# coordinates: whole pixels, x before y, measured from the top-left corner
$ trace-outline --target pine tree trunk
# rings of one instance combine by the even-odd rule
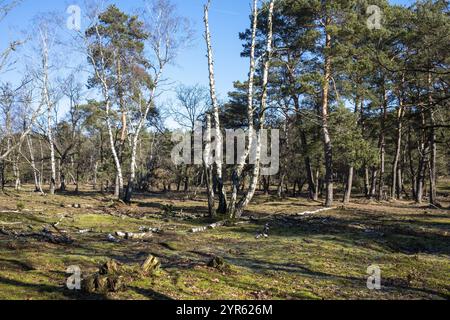
[[[321,187],[320,189],[320,171],[318,170],[316,170],[315,180],[315,184],[314,199],[312,200],[316,201],[320,200],[319,199]]]
[[[5,185],[5,162],[4,160],[0,160],[0,192],[3,193],[4,193]]]
[[[408,146],[407,152],[408,151],[407,155],[408,157],[409,167],[411,182],[411,192],[412,198],[416,200],[417,198],[417,194],[416,190],[417,186],[417,177],[414,166],[413,155],[412,157],[413,146],[411,134],[411,125],[409,125],[408,128],[408,138],[407,142]]]
[[[93,190],[97,190],[97,184],[98,168],[98,161],[95,161],[93,171],[94,169],[93,178]]]
[[[381,121],[381,125],[379,145],[380,151],[380,160],[379,181],[378,186],[377,197],[378,201],[385,200],[384,196],[385,188],[385,174],[386,168],[385,170],[386,146],[386,132],[387,110],[388,99],[387,95],[387,91],[384,87],[383,100],[382,114]],[[385,85],[383,82],[383,86]]]
[[[397,115],[397,121],[396,144],[396,150],[393,163],[392,170],[391,193],[391,198],[394,199],[399,198],[401,193],[401,170],[399,167],[399,163],[401,155],[402,142],[403,126],[403,119],[404,113],[402,93],[400,93],[399,100],[399,105]]]
[[[426,120],[424,108],[422,106],[421,111],[422,127],[422,131],[421,140],[419,148],[419,163],[417,173],[416,197],[416,201],[419,205],[423,202],[425,182],[426,168],[428,164],[429,160],[429,152],[430,154],[429,145],[429,139],[426,135]]]
[[[372,199],[374,198],[376,194],[377,180],[378,172],[376,168],[372,168],[371,178],[371,182],[370,193],[369,198]]]
[[[344,200],[344,204],[346,204],[350,203],[351,195],[351,194],[353,183],[354,167],[350,165],[347,176],[347,181],[345,189]]]
[[[366,166],[364,169],[364,188],[365,196],[368,200],[370,197],[370,177],[369,168]]]
[[[285,178],[285,174],[281,174],[279,184],[277,191],[277,194],[278,198],[282,198],[283,196],[284,191],[283,188]]]

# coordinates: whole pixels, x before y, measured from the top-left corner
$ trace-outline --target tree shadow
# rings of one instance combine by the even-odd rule
[[[69,299],[76,300],[104,300],[107,298],[103,295],[97,294],[91,294],[87,295],[75,290],[71,291],[63,287],[56,286],[44,284],[40,284],[28,283],[16,280],[5,278],[0,275],[0,284],[9,285],[16,287],[25,288],[23,289],[34,291],[38,293],[58,293]]]
[[[291,273],[318,280],[329,280],[340,283],[348,283],[356,287],[360,286],[362,290],[364,289],[368,279],[364,276],[360,277],[337,275],[313,270],[302,265],[294,263],[276,263],[254,259],[230,257],[229,256],[224,258],[233,264],[253,270],[259,270],[265,272],[274,272],[272,271]],[[416,288],[396,279],[385,278],[383,281],[384,290],[406,290],[412,292],[421,293],[439,297],[445,299],[449,299],[450,295],[445,293],[423,288]],[[449,286],[444,290],[450,290]]]
[[[153,300],[174,300],[174,299],[166,295],[155,291],[151,289],[146,289],[140,288],[133,286],[131,286],[127,288],[137,293],[147,297]]]
[[[329,235],[338,236],[334,241],[344,241],[353,245],[361,241],[370,241],[386,250],[407,254],[428,253],[450,255],[450,235],[449,237],[450,226],[444,223],[404,219],[386,216],[381,214],[358,211],[357,213],[349,215],[334,215],[321,214],[303,217],[289,216],[276,216],[269,220],[271,227],[269,236],[288,237],[304,237]],[[251,234],[254,236],[254,228],[235,228],[235,232]],[[260,221],[256,224],[262,230],[263,226],[267,221]]]

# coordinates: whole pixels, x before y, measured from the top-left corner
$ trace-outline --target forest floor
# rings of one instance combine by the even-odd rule
[[[270,196],[258,195],[246,214],[245,223],[222,227],[191,234],[191,228],[207,225],[212,222],[204,218],[206,207],[204,199],[185,200],[181,194],[174,193],[137,195],[133,206],[127,206],[98,193],[85,190],[77,194],[70,192],[53,196],[41,196],[26,189],[18,193],[9,189],[0,198],[0,299],[266,299],[450,299],[450,180],[440,187],[443,209],[431,208],[425,204],[420,206],[407,201],[387,202],[378,203],[360,199],[345,207],[338,203],[336,209],[311,215],[296,215],[303,212],[319,209],[321,204],[297,198],[278,199]],[[149,254],[156,256],[161,261],[161,269],[156,275],[134,279],[124,292],[92,295],[70,290],[66,288],[67,268],[73,265],[80,266],[83,277],[95,271],[110,258],[125,264],[142,263]],[[38,237],[10,235],[38,231],[57,222],[59,228],[74,240],[72,244],[53,244]],[[150,239],[108,242],[108,235],[117,232],[138,232],[141,227],[159,228]],[[381,290],[368,290],[367,285],[367,267],[377,265],[381,270]],[[208,262],[215,256],[223,257],[230,267],[222,271],[208,266]],[[269,238],[255,239],[266,223],[270,223]]]

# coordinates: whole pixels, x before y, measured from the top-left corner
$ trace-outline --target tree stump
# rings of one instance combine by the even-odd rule
[[[110,260],[100,267],[99,272],[100,275],[112,275],[116,274],[119,270],[119,265],[116,261],[112,260]]]
[[[156,272],[159,268],[160,267],[160,263],[158,259],[155,257],[151,255],[150,254],[141,266],[141,270],[143,274],[152,274]]]
[[[160,268],[160,262],[156,257],[149,255],[145,261],[140,265],[130,266],[122,265],[114,260],[110,260],[98,268],[100,269],[95,273],[83,280],[82,285],[82,290],[87,293],[92,294],[96,293],[99,294],[116,293],[125,290],[127,286],[126,284],[142,277],[154,274]]]
[[[207,266],[218,270],[221,271],[229,271],[230,269],[230,267],[228,263],[227,264],[223,257],[214,257],[208,262]]]

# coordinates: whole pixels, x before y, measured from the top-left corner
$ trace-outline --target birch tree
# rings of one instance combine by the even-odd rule
[[[164,81],[163,74],[167,66],[174,63],[180,50],[184,47],[188,45],[191,39],[191,32],[188,20],[182,17],[177,15],[176,8],[169,0],[154,0],[145,2],[146,8],[142,14],[144,31],[148,34],[144,43],[150,51],[148,59],[149,67],[145,70],[141,70],[141,77],[147,85],[138,96],[142,94],[141,98],[138,97],[138,108],[133,116],[136,120],[133,132],[130,133],[131,155],[130,172],[127,189],[124,198],[125,203],[130,203],[136,178],[136,161],[137,151],[140,135],[145,125],[152,108],[156,105],[155,101],[158,91]],[[142,75],[145,71],[148,75],[148,78]]]
[[[268,104],[268,91],[269,73],[271,65],[272,54],[273,28],[273,19],[274,7],[276,0],[271,0],[268,6],[267,39],[266,48],[264,56],[262,84],[262,91],[260,105],[259,117],[258,121],[259,125],[258,132],[254,133],[257,139],[254,143],[252,140],[252,144],[255,143],[255,161],[249,187],[246,193],[236,206],[236,210],[233,215],[233,218],[240,218],[244,210],[249,204],[253,198],[256,190],[259,178],[261,165],[262,134],[262,132],[265,127],[265,120]],[[253,134],[252,132],[249,132],[249,136]]]
[[[214,59],[211,40],[211,36],[209,24],[209,11],[211,4],[211,0],[208,1],[204,8],[205,39],[206,40],[207,50],[208,65],[209,79],[210,95],[212,111],[214,121],[215,135],[215,153],[216,157],[215,166],[215,182],[217,185],[217,189],[219,200],[218,213],[225,214],[227,210],[227,206],[226,193],[224,188],[223,173],[223,135],[220,120],[220,107],[217,98],[214,65]]]
[[[36,120],[39,116],[42,108],[42,104],[38,104],[36,107],[30,108],[31,112],[28,113],[29,117],[28,125],[21,133],[14,143],[10,145],[5,149],[0,152],[0,162],[2,162],[15,150],[20,146],[21,146],[32,129],[32,127]],[[5,72],[7,67],[11,68],[15,67],[10,63],[10,57],[16,50],[18,46],[22,45],[25,41],[14,41],[11,43],[9,43],[7,47],[4,51],[0,52],[0,73]],[[0,0],[0,22],[18,5],[23,1],[20,0]]]
[[[53,128],[53,115],[55,104],[55,100],[52,96],[50,80],[50,50],[55,41],[54,35],[50,29],[49,23],[44,19],[42,19],[37,27],[39,44],[38,44],[41,61],[39,72],[38,72],[41,89],[42,104],[46,107],[46,116],[47,120],[46,127],[46,133],[50,151],[50,190],[49,192],[52,196],[55,192],[56,186],[56,171],[55,146]]]
[[[252,31],[250,51],[250,63],[248,83],[247,102],[248,135],[248,147],[246,147],[244,153],[238,161],[237,165],[232,174],[232,192],[229,205],[229,213],[230,217],[236,217],[236,210],[237,200],[240,183],[240,179],[250,151],[250,149],[253,143],[254,119],[254,109],[253,105],[254,101],[254,81],[256,65],[255,57],[256,35],[258,24],[258,16],[259,12],[258,5],[258,0],[253,0],[252,19],[252,25],[251,29]]]
[[[8,60],[13,52],[15,51],[17,47],[23,43],[22,41],[14,41],[8,44],[7,48],[0,52],[0,75],[8,65]],[[0,24],[4,18],[18,5],[23,1],[21,0],[0,0]]]
[[[234,170],[232,176],[232,192],[227,211],[231,218],[240,218],[244,210],[251,201],[255,193],[259,178],[261,161],[261,132],[264,128],[267,105],[269,74],[272,55],[273,27],[273,16],[275,0],[271,0],[268,4],[267,9],[268,14],[267,27],[268,31],[265,52],[261,58],[263,62],[262,90],[259,116],[257,120],[259,125],[257,133],[254,129],[255,122],[254,115],[254,88],[256,65],[256,35],[258,24],[258,18],[259,12],[258,1],[254,0],[252,12],[252,35],[250,53],[250,65],[247,98],[248,142],[243,153],[239,158],[237,165]],[[209,72],[210,93],[216,133],[216,145],[218,150],[216,150],[216,171],[219,187],[219,201],[223,201],[226,199],[223,187],[221,171],[222,163],[223,138],[220,130],[219,107],[217,101],[215,85],[214,63],[209,25],[209,11],[211,0],[204,7],[205,36],[207,47],[208,66]],[[250,185],[240,201],[237,201],[238,193],[243,169],[250,154],[251,149],[256,152],[253,156],[255,163],[252,170]],[[219,211],[224,209],[224,205],[219,205]]]
[[[116,169],[116,184],[115,195],[118,199],[123,194],[124,182],[121,157],[127,134],[127,107],[125,103],[125,92],[129,88],[130,70],[138,64],[145,64],[142,54],[143,50],[142,40],[146,38],[146,34],[142,31],[142,23],[138,21],[136,17],[130,17],[119,10],[116,6],[112,5],[102,12],[97,6],[90,15],[91,24],[85,32],[84,41],[86,45],[88,59],[93,69],[93,75],[90,79],[91,88],[95,86],[100,88],[104,106],[106,127],[108,132],[110,147]],[[121,114],[121,127],[120,142],[116,144],[114,124],[114,105]],[[129,61],[135,64],[128,65]],[[128,33],[124,30],[132,30]]]

